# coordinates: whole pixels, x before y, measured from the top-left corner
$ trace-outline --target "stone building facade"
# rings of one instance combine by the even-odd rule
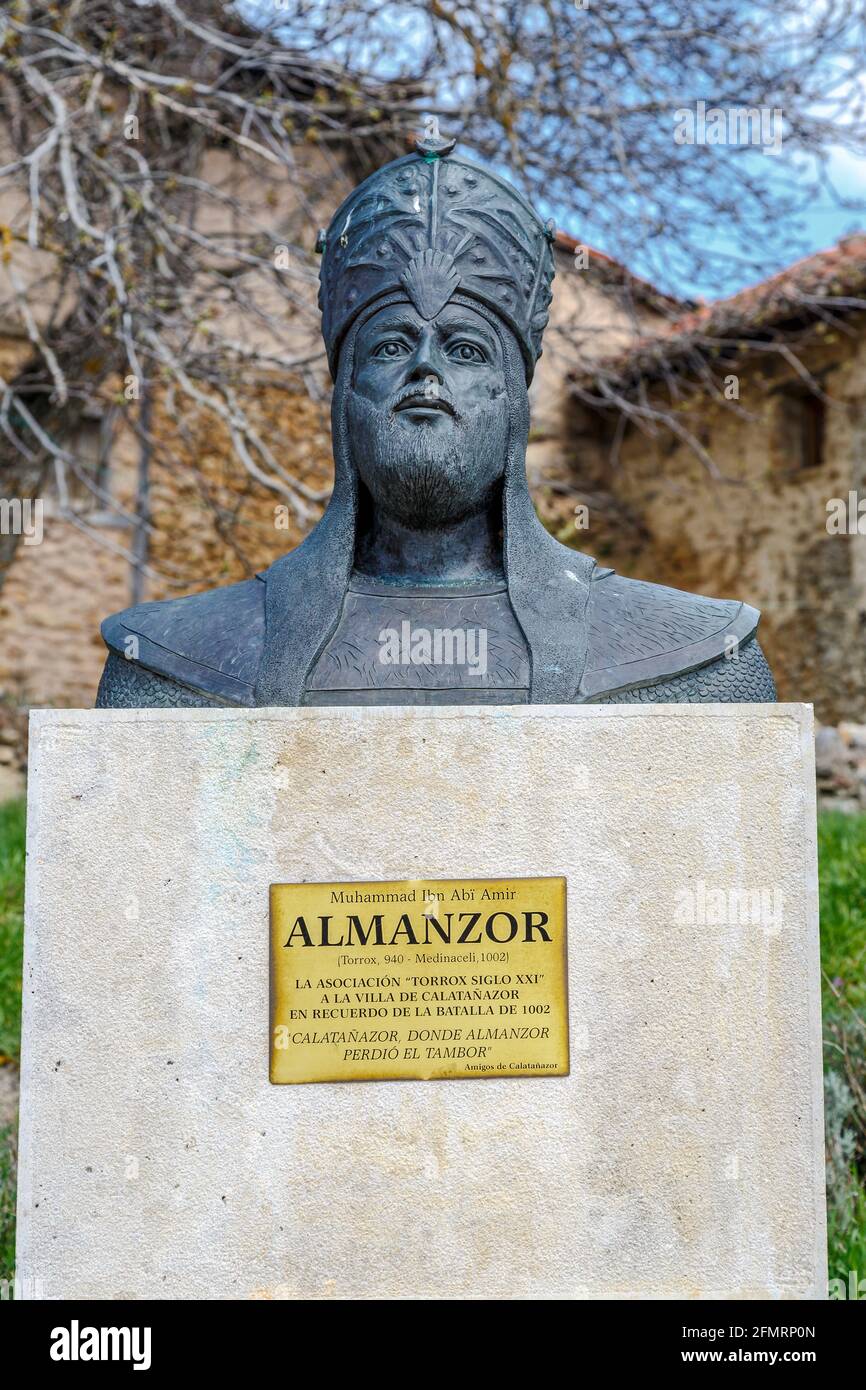
[[[589,526],[576,543],[622,573],[684,589],[746,600],[762,611],[760,637],[775,675],[780,699],[812,701],[821,722],[866,721],[866,281],[866,237],[857,236],[805,260],[751,290],[670,318],[659,332],[641,335],[621,352],[569,375],[563,447],[547,478],[575,480],[589,513]],[[629,402],[644,402],[660,419],[631,420],[623,429],[621,411],[596,404],[603,394],[614,392]],[[539,503],[555,511],[554,498]]]

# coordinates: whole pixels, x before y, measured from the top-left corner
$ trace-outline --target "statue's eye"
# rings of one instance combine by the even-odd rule
[[[392,360],[402,356],[406,350],[404,344],[395,340],[389,340],[379,345],[375,350],[373,356],[377,358]]]
[[[448,350],[449,356],[460,362],[485,362],[486,358],[483,350],[473,343],[464,340],[451,345]]]

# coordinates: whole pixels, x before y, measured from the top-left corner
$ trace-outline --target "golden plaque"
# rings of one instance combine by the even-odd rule
[[[271,940],[271,1022],[270,1079],[274,1084],[353,1080],[475,1078],[566,1075],[569,1069],[566,951],[566,885],[564,877],[433,880],[357,883],[272,884],[270,890]]]

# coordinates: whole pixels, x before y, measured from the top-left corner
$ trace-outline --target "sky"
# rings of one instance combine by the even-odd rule
[[[807,216],[808,235],[814,249],[831,244],[852,231],[866,229],[866,208],[860,212],[834,207],[830,200],[826,199],[823,205],[815,205]],[[866,203],[866,159],[859,158],[845,150],[837,150],[831,160],[831,171],[836,185],[840,192],[849,197],[861,199]]]
[[[636,251],[632,253],[622,246],[606,245],[604,234],[594,235],[592,226],[576,227],[573,218],[560,210],[539,206],[542,215],[553,214],[559,228],[622,262],[632,271],[669,292],[684,298],[707,300],[727,297],[765,277],[755,273],[752,267],[742,264],[741,250],[734,238],[727,236],[723,224],[715,229],[706,228],[703,237],[704,244],[720,254],[705,278],[693,272],[679,274],[661,250],[664,271]],[[861,207],[839,206],[839,201],[828,191],[804,209],[798,220],[798,231],[795,239],[799,249],[770,261],[765,272],[769,276],[802,258],[833,246],[843,238],[857,232],[866,232],[866,159],[857,157],[845,149],[837,149],[831,155],[828,164],[830,179],[840,199],[860,203]]]
[[[552,216],[561,229],[627,265],[637,274],[682,297],[712,299],[732,294],[759,279],[753,266],[743,263],[742,247],[726,235],[724,226],[701,228],[701,243],[719,254],[703,278],[694,269],[679,271],[662,247],[656,247],[657,264],[637,249],[609,244],[609,235],[588,225],[576,226],[574,214],[541,202],[536,205],[542,217]],[[840,147],[831,152],[828,168],[831,181],[841,199],[860,202],[860,208],[840,206],[828,189],[799,215],[796,248],[783,248],[775,263],[768,264],[767,275],[784,268],[791,261],[834,245],[844,236],[866,228],[866,160]],[[238,8],[251,22],[271,12],[270,0],[234,0]],[[768,177],[772,179],[774,160],[756,152],[753,157]],[[400,25],[411,48],[412,18]],[[866,79],[856,77],[849,80],[863,86],[866,98]],[[353,54],[354,64],[364,66],[363,55]],[[792,0],[792,17],[801,0]],[[281,0],[290,14],[292,6],[289,0]],[[805,0],[810,5],[821,4],[823,0]],[[803,188],[812,181],[804,175]],[[498,171],[508,177],[508,169]],[[785,160],[787,174],[791,167]],[[314,7],[317,0],[308,0]]]

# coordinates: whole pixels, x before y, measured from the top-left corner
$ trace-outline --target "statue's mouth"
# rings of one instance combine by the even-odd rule
[[[445,413],[454,416],[456,412],[448,401],[439,397],[431,397],[422,395],[408,397],[397,404],[395,408],[395,412],[409,411],[420,416],[432,416],[436,414]]]

